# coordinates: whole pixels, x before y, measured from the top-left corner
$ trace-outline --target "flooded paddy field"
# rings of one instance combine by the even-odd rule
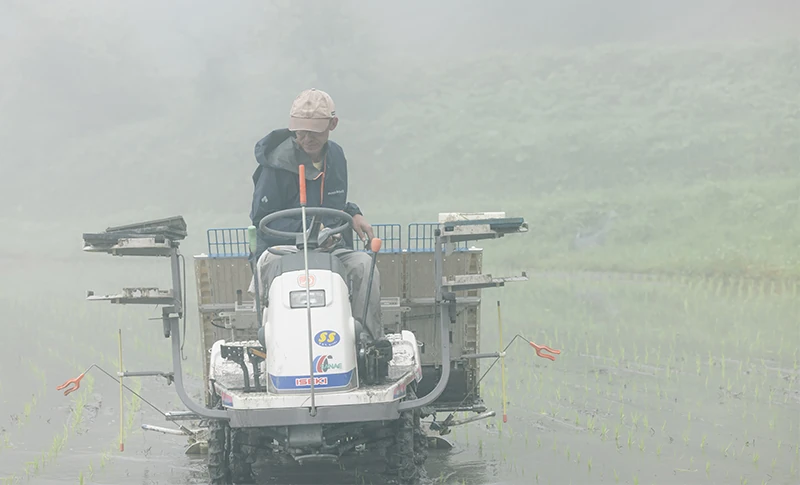
[[[797,324],[800,300],[796,283],[674,279],[650,282],[563,274],[534,276],[529,282],[483,293],[482,352],[498,349],[496,299],[502,300],[504,345],[516,334],[561,351],[554,362],[540,358],[519,338],[508,350],[506,365],[508,422],[503,424],[500,364],[496,364],[482,382],[482,395],[498,417],[454,429],[447,437],[455,446],[449,451],[432,450],[427,464],[431,483],[474,484],[617,484],[791,484],[800,481],[800,335]],[[117,331],[122,329],[125,370],[171,370],[168,340],[163,338],[158,308],[120,307],[103,302],[84,302],[86,291],[112,292],[124,286],[150,285],[168,281],[168,267],[153,261],[131,261],[83,255],[75,261],[4,261],[0,301],[5,344],[0,365],[0,484],[34,483],[39,484],[207,484],[204,456],[185,454],[186,439],[141,430],[142,423],[171,427],[156,410],[126,390],[123,417],[124,451],[120,452],[119,385],[96,368],[86,375],[79,390],[66,396],[55,388],[95,364],[114,375],[118,369]],[[379,483],[380,464],[356,457],[340,465],[258,465],[256,469],[263,484]],[[192,394],[199,400],[201,388],[194,289],[190,270],[185,374]],[[130,379],[125,383],[162,411],[184,409],[171,386],[162,378]]]

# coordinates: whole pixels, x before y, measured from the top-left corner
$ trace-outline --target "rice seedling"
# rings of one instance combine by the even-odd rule
[[[722,454],[726,457],[728,456],[728,452],[730,449],[732,445],[732,443],[729,443],[728,446],[722,449]]]
[[[721,377],[724,381],[725,378],[726,370],[726,361],[725,356],[723,351],[721,359]]]

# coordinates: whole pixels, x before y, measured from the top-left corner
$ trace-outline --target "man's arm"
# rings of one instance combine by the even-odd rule
[[[351,216],[362,215],[364,215],[363,214],[358,205],[354,203],[350,202],[347,202],[344,211],[345,212]]]
[[[346,194],[348,189],[348,176],[347,159],[341,146],[332,142],[330,144],[333,150],[337,150],[343,161],[341,168],[343,181],[343,188]],[[352,202],[346,202],[344,211],[352,217],[363,216],[362,212],[358,205]]]
[[[348,202],[345,208],[345,212],[346,212],[353,217],[353,228],[361,240],[365,243],[370,239],[375,238],[372,226],[369,224],[363,216],[362,212],[358,206],[354,203]]]

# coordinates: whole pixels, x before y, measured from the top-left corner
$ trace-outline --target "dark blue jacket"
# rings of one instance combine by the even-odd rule
[[[263,217],[276,211],[300,207],[299,198],[299,166],[304,163],[306,175],[307,207],[327,207],[344,211],[352,216],[362,213],[357,205],[347,201],[348,186],[347,161],[341,146],[329,140],[324,148],[324,163],[322,172],[315,168],[310,158],[296,143],[292,132],[287,129],[280,129],[271,132],[255,144],[255,155],[258,165],[252,177],[254,188],[252,206],[250,216],[252,222],[257,228]],[[251,255],[251,260],[256,259],[269,247],[279,245],[294,245],[297,241],[273,238],[258,230],[258,241],[256,253]],[[293,219],[286,218],[272,222],[269,227],[281,231],[302,233],[302,219],[298,217]],[[346,247],[353,249],[353,235],[351,230],[345,230],[342,234]],[[336,220],[322,220],[323,224],[327,227],[341,224]],[[312,221],[308,216],[307,225]]]

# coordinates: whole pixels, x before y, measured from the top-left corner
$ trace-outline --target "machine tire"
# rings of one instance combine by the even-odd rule
[[[230,432],[231,438],[230,442],[231,444],[229,455],[231,474],[234,483],[253,483],[252,462],[251,458],[253,455],[252,444],[252,435],[251,430],[245,429],[231,428]]]
[[[422,425],[422,414],[418,409],[414,416],[414,435],[415,457],[415,463],[420,467],[424,469],[424,467],[428,457],[428,447],[429,445],[427,436],[424,431]]]
[[[210,420],[208,435],[208,468],[210,483],[214,485],[228,485],[244,483],[252,483],[253,478],[249,447],[250,443],[250,430],[232,429],[225,420]]]
[[[222,420],[212,420],[209,421],[208,440],[208,468],[210,483],[214,485],[227,485],[231,483],[231,471],[228,456],[228,423]]]
[[[427,440],[421,425],[421,413],[419,409],[403,412],[397,421],[393,423],[392,441],[387,448],[385,457],[386,473],[397,478],[401,484],[406,485],[417,484],[426,477],[424,465],[427,459]],[[408,385],[405,401],[416,399],[416,393],[413,385]]]

